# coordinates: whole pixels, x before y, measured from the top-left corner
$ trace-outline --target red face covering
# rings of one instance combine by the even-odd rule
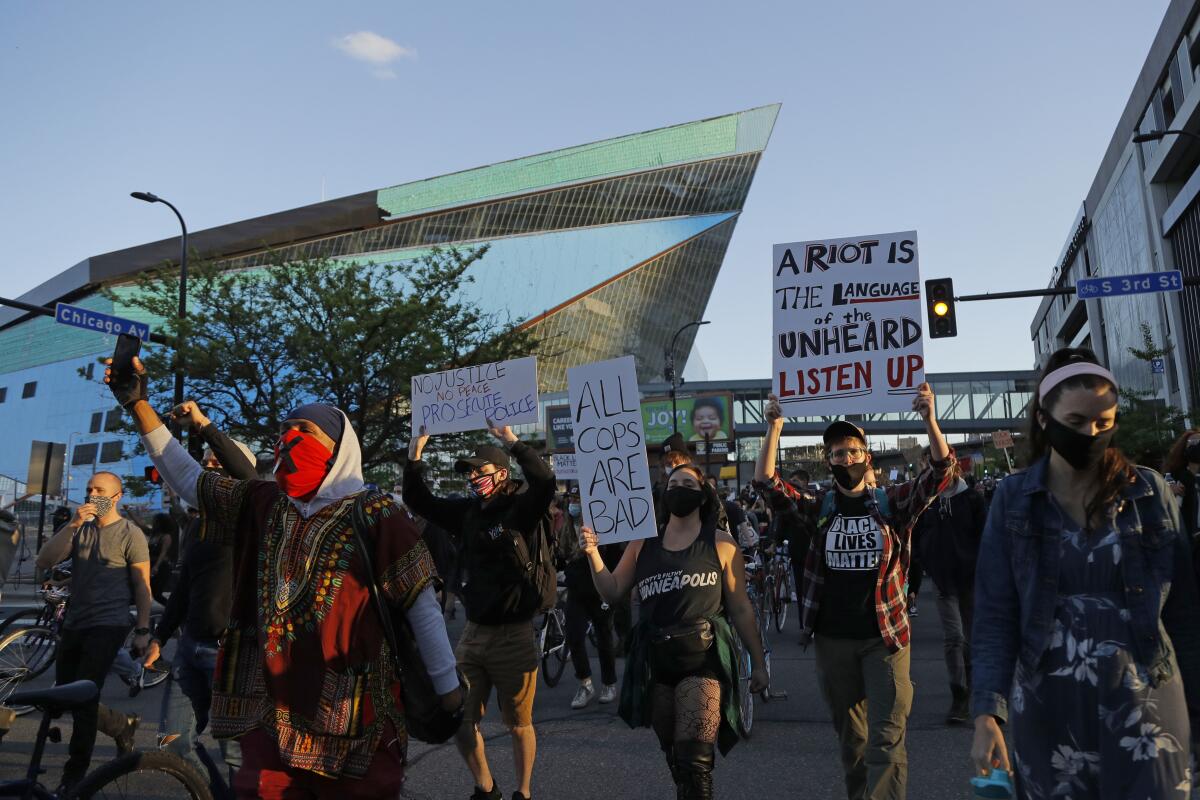
[[[333,453],[312,435],[296,430],[289,430],[281,436],[276,445],[275,454],[276,463],[274,473],[277,484],[288,496],[305,501],[312,500],[332,465]]]

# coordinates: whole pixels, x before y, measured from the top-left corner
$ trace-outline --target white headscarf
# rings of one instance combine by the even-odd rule
[[[362,475],[361,460],[361,449],[357,436],[344,412],[338,409],[343,418],[342,439],[336,444],[334,464],[319,487],[315,496],[309,501],[288,497],[302,518],[307,519],[326,506],[352,495],[364,491],[365,487]]]

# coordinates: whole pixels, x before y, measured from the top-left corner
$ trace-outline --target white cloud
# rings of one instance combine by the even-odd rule
[[[372,72],[377,78],[388,79],[397,77],[395,72],[387,66],[400,59],[414,59],[418,56],[415,49],[405,47],[386,37],[370,31],[359,31],[335,39],[333,45],[352,58],[374,65]]]

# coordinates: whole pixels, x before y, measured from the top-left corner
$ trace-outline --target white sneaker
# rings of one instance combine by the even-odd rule
[[[571,708],[576,710],[585,708],[596,694],[595,690],[591,681],[585,683],[581,683],[571,703]]]
[[[616,684],[606,684],[602,686],[599,695],[598,702],[601,704],[607,704],[612,702],[617,698],[618,690]]]

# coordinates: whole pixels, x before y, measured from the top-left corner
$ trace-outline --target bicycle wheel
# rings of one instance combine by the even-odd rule
[[[766,612],[765,617],[768,625],[774,622],[777,626],[778,609],[778,583],[774,574],[767,575],[766,581],[764,603]]]
[[[739,637],[735,633],[734,640],[735,658],[739,664],[740,673],[738,691],[738,699],[741,716],[741,729],[740,734],[742,738],[750,738],[754,719],[754,697],[750,690],[750,678],[751,666],[749,653]]]
[[[154,750],[146,752],[136,752],[107,763],[88,774],[78,786],[72,796],[81,800],[116,798],[138,798],[142,800],[172,800],[176,798],[191,798],[195,800],[213,800],[206,778],[180,757],[170,752]]]
[[[12,626],[23,627],[31,627],[37,623],[42,613],[42,608],[31,607],[16,610],[11,613],[0,622],[0,636],[3,636]]]
[[[0,704],[21,685],[41,675],[53,662],[57,646],[57,637],[47,628],[34,627],[13,630],[0,639]],[[19,716],[32,710],[32,706],[11,706]]]
[[[781,565],[778,569],[779,573],[775,582],[774,603],[774,619],[776,632],[782,632],[786,621],[791,600],[791,588],[788,574],[789,570]]]
[[[542,670],[543,678],[547,686],[552,688],[557,685],[563,673],[567,659],[569,654],[563,624],[563,618],[561,610],[555,609],[547,613],[542,636]]]

